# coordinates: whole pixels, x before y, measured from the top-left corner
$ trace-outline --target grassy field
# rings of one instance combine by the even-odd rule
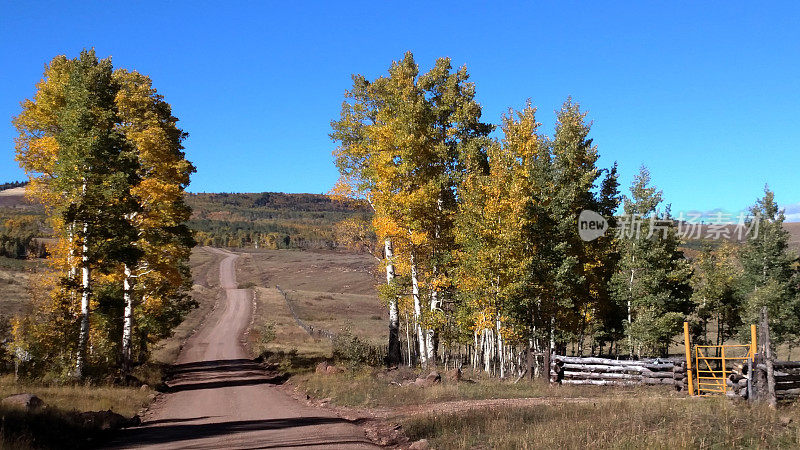
[[[9,259],[4,257],[0,257],[0,315],[10,317],[23,311],[27,303],[29,284],[30,279],[34,271],[44,263],[37,261],[32,261]]]
[[[289,296],[300,319],[317,329],[323,329],[336,333],[347,330],[374,344],[382,343],[386,325],[387,314],[375,291],[375,280],[372,273],[376,261],[370,255],[337,253],[328,251],[254,250],[246,252],[238,261],[237,280],[241,287],[254,287],[256,306],[253,331],[248,338],[255,353],[265,349],[275,353],[288,353],[295,352],[302,357],[315,358],[329,356],[332,348],[330,340],[326,338],[312,337],[296,323],[283,297],[275,286],[280,286]],[[263,328],[269,325],[273,327],[276,336],[271,342],[259,344]]]
[[[637,398],[633,399],[618,399],[581,403],[545,404],[526,407],[503,407],[457,412],[428,413],[409,417],[402,421],[406,433],[411,440],[427,438],[434,448],[447,449],[490,448],[494,449],[543,448],[651,448],[661,449],[686,448],[711,449],[720,448],[797,448],[800,444],[800,412],[796,407],[775,412],[763,406],[751,406],[731,402],[723,398],[690,399]]]
[[[42,399],[46,406],[42,410],[30,413],[0,405],[0,448],[83,448],[90,444],[92,440],[103,438],[106,433],[84,424],[76,419],[75,413],[87,411],[104,411],[109,410],[127,417],[132,417],[150,402],[154,395],[152,390],[146,388],[115,386],[111,385],[71,384],[64,385],[46,384],[30,381],[15,381],[12,375],[0,376],[0,399],[17,393],[32,393]]]

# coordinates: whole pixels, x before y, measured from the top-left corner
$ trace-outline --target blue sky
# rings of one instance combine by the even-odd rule
[[[539,120],[551,132],[555,111],[569,94],[582,104],[594,122],[593,135],[605,167],[617,160],[625,187],[643,163],[676,211],[724,209],[735,212],[753,203],[768,182],[794,219],[800,220],[800,189],[795,176],[800,169],[800,2],[679,2],[456,2],[434,6],[421,2],[372,2],[335,2],[217,3],[146,2],[46,3],[3,2],[0,6],[0,181],[24,178],[14,159],[11,117],[19,112],[19,101],[32,95],[45,63],[60,53],[74,58],[83,47],[95,47],[99,56],[113,56],[114,64],[150,75],[188,132],[187,153],[198,169],[189,190],[197,192],[326,192],[338,177],[330,155],[334,147],[327,136],[353,72],[372,78],[385,72],[391,62],[410,49],[425,70],[440,56],[451,56],[454,65],[467,64],[487,121],[497,123],[509,107],[521,108],[529,97],[539,108]]]

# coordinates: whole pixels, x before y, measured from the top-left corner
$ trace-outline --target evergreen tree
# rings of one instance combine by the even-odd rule
[[[692,298],[694,305],[695,311],[702,324],[702,341],[709,344],[707,331],[709,321],[715,321],[717,331],[716,344],[720,345],[728,338],[733,336],[741,324],[740,318],[741,296],[737,289],[741,275],[741,271],[737,257],[737,250],[731,243],[727,243],[714,250],[710,245],[704,245],[702,251],[692,263],[693,270],[692,283],[693,293]]]
[[[643,166],[631,185],[630,196],[624,198],[624,219],[621,223],[623,234],[618,242],[621,257],[617,271],[611,279],[616,300],[627,309],[626,331],[630,355],[657,354],[666,354],[671,339],[679,332],[681,323],[691,310],[691,287],[689,283],[691,268],[679,248],[679,240],[668,208],[663,213],[658,209],[662,201],[662,192],[651,186],[649,171]]]
[[[597,166],[598,152],[589,135],[592,123],[586,123],[586,113],[581,111],[579,105],[568,98],[558,113],[555,135],[551,142],[553,171],[551,200],[548,205],[547,212],[554,226],[551,246],[558,262],[551,274],[553,296],[546,307],[546,320],[550,322],[546,327],[551,342],[558,338],[563,340],[572,337],[578,340],[580,347],[587,328],[592,321],[603,317],[602,305],[609,300],[608,282],[616,260],[612,236],[606,236],[587,243],[582,240],[578,233],[578,217],[582,211],[589,210],[609,216],[615,211],[619,202],[615,166],[608,170],[602,179],[604,171]]]
[[[757,235],[750,234],[739,255],[743,270],[740,289],[744,299],[742,318],[744,324],[758,323],[759,312],[764,305],[768,308],[770,321],[770,330],[773,341],[777,344],[785,342],[797,343],[800,338],[800,298],[798,291],[797,255],[791,253],[788,246],[789,234],[783,227],[785,217],[775,201],[773,192],[765,186],[764,195],[751,209],[752,220],[758,220]]]

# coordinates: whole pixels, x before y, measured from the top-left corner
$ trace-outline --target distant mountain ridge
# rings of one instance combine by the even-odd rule
[[[371,209],[365,201],[341,201],[324,194],[264,192],[260,193],[186,193],[187,204],[194,209],[189,225],[196,233],[199,244],[226,247],[319,248],[332,248],[336,246],[335,226],[346,219],[367,220],[371,219]],[[26,201],[24,186],[0,190],[0,220],[21,214],[43,214],[43,208]],[[791,246],[800,253],[800,222],[788,222],[783,225],[789,231]],[[690,254],[702,247],[702,241],[692,240],[685,245]]]

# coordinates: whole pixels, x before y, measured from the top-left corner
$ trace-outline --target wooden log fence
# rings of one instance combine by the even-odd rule
[[[302,328],[311,336],[316,338],[323,337],[333,340],[336,338],[336,334],[327,330],[316,328],[304,322],[297,314],[293,303],[288,294],[278,286],[276,284],[276,289],[281,293],[284,298],[288,308],[298,326]]]
[[[666,359],[620,360],[592,357],[577,357],[555,355],[551,356],[550,382],[575,385],[617,386],[656,385],[672,386],[679,390],[687,390],[687,382],[685,362],[677,360]]]

